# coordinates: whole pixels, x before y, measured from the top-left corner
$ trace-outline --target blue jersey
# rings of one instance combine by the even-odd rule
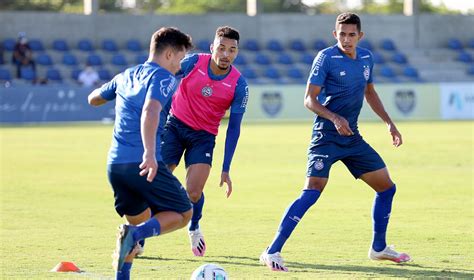
[[[308,79],[308,83],[322,87],[322,90],[318,97],[318,101],[329,110],[347,119],[351,129],[354,133],[358,134],[358,130],[357,121],[363,104],[365,88],[368,83],[372,83],[373,58],[371,52],[365,49],[356,47],[356,59],[352,59],[345,54],[335,45],[322,50],[318,53],[313,62],[311,73]],[[314,122],[314,130],[323,130],[329,132],[336,132],[336,128],[332,122],[316,115]]]
[[[128,163],[141,162],[144,150],[141,134],[141,120],[142,109],[146,100],[150,98],[158,100],[164,108],[176,89],[178,84],[174,75],[167,70],[152,62],[146,62],[146,63],[129,68],[116,76],[109,82],[103,85],[100,90],[101,97],[107,100],[116,99],[115,111],[116,115],[112,142],[108,157],[108,164]],[[157,161],[162,160],[160,151],[161,149],[161,142],[160,137],[164,122],[160,120],[156,138],[156,157]]]

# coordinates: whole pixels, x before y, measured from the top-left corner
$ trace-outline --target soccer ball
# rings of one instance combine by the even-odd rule
[[[224,269],[220,266],[215,264],[209,263],[210,264],[206,264],[202,265],[195,270],[192,274],[190,280],[228,280],[228,278],[227,274]]]

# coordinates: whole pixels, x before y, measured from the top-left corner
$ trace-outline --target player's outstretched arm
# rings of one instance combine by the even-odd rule
[[[390,132],[392,137],[393,145],[396,147],[400,146],[403,142],[401,134],[398,130],[396,126],[393,122],[388,114],[385,110],[383,104],[378,95],[376,91],[373,83],[368,83],[365,92],[365,97],[372,110],[385,122]]]
[[[339,115],[334,113],[319,103],[317,97],[321,91],[321,87],[319,86],[308,83],[307,86],[304,101],[304,106],[319,116],[327,119],[334,123],[335,127],[340,135],[347,136],[353,135],[353,131],[351,129],[347,120],[343,117]]]
[[[143,142],[144,149],[143,160],[140,166],[141,171],[139,175],[143,176],[147,175],[147,181],[152,182],[157,172],[158,168],[158,164],[156,158],[156,136],[159,122],[160,112],[162,108],[161,103],[157,100],[150,98],[148,98],[145,102],[144,106],[142,110],[141,123],[141,134]]]
[[[231,196],[232,190],[232,182],[229,174],[231,162],[237,145],[240,134],[240,130],[241,124],[243,117],[243,113],[231,113],[229,119],[228,129],[227,130],[225,144],[224,158],[221,176],[220,186],[221,188],[225,182],[227,186],[226,193],[227,197]]]
[[[92,106],[99,106],[104,104],[108,102],[108,100],[104,99],[101,95],[101,90],[99,89],[95,89],[95,90],[91,92],[88,96],[88,103]]]

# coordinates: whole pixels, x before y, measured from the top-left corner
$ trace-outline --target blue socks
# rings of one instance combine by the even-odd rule
[[[193,231],[199,228],[199,220],[201,219],[202,215],[202,211],[205,199],[204,197],[204,193],[202,193],[201,197],[196,203],[192,202],[193,206],[193,214],[190,223],[189,227],[189,231]]]
[[[154,217],[152,217],[147,221],[143,223],[136,226],[134,231],[133,234],[133,238],[135,242],[139,241],[146,238],[154,236],[159,235],[161,231],[161,226],[158,220]]]
[[[301,196],[292,203],[286,210],[281,221],[279,229],[272,243],[268,249],[267,253],[272,254],[276,252],[280,252],[287,239],[288,239],[294,229],[305,213],[318,199],[321,193],[321,192],[317,190],[306,189],[302,191]]]
[[[130,272],[132,264],[133,263],[129,263],[125,262],[123,265],[121,270],[116,272],[116,280],[129,280],[130,278]]]
[[[393,185],[392,187],[382,192],[376,194],[374,202],[372,211],[373,217],[373,227],[374,233],[372,247],[375,251],[379,252],[385,249],[386,245],[386,233],[391,211],[393,197],[396,191],[396,185]]]

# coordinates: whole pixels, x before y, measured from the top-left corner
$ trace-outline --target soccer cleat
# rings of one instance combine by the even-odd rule
[[[265,265],[268,267],[273,271],[288,272],[288,270],[284,265],[284,261],[280,254],[280,252],[277,252],[272,254],[268,254],[266,249],[260,256],[260,263]]]
[[[112,265],[115,271],[119,271],[121,270],[125,260],[125,257],[132,251],[136,244],[133,240],[133,229],[130,225],[123,224],[119,226],[119,231],[117,237],[116,248],[112,256],[113,260]]]
[[[397,263],[401,263],[410,261],[411,259],[409,255],[405,253],[399,253],[394,250],[394,245],[390,245],[385,247],[385,249],[379,252],[377,252],[371,247],[369,251],[369,258],[372,260],[380,261],[385,260],[389,260]]]
[[[194,255],[195,256],[204,256],[204,254],[206,250],[206,246],[202,233],[201,233],[199,228],[193,231],[189,231],[189,236],[191,244],[191,248]]]

